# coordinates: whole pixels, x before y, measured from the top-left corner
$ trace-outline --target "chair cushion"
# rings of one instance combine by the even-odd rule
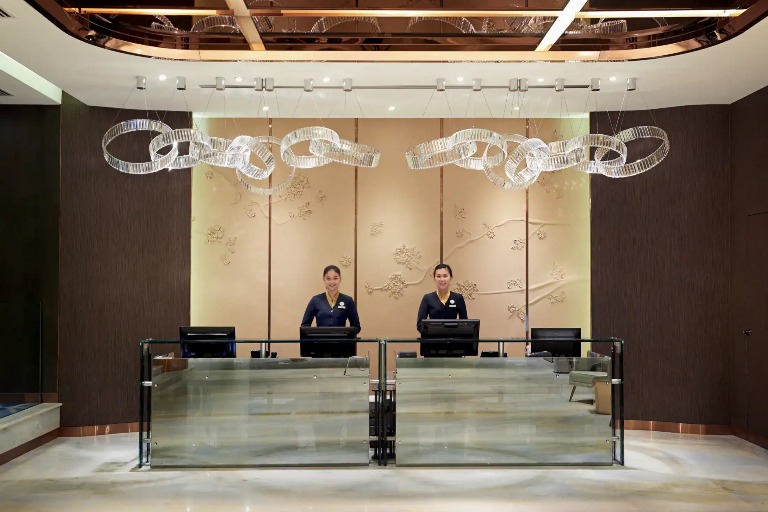
[[[595,382],[599,380],[607,380],[608,376],[607,372],[587,371],[571,371],[569,374],[569,384],[577,386],[586,386],[590,387],[594,386]]]

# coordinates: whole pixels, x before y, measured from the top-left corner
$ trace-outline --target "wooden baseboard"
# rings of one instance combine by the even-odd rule
[[[58,430],[54,428],[54,430],[14,448],[4,453],[0,454],[0,466],[26,453],[51,441],[58,437]]]
[[[624,425],[626,430],[639,430],[684,434],[707,435],[734,435],[734,429],[729,425],[693,424],[668,422],[637,420],[625,420]]]
[[[125,423],[102,425],[74,427],[60,427],[58,431],[59,437],[83,437],[113,434],[132,433],[139,432],[139,425],[137,421],[132,423]]]

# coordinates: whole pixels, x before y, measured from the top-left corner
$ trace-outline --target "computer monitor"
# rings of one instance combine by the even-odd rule
[[[479,340],[479,332],[480,320],[476,319],[426,319],[421,321],[419,328],[421,333],[420,354],[425,357],[453,357],[478,356],[478,341],[462,341],[466,340]]]
[[[581,357],[581,328],[531,328],[531,353],[550,352],[553,357]]]
[[[181,346],[182,358],[236,358],[235,327],[211,327],[189,326],[181,326],[179,329],[179,339],[182,341]]]
[[[301,357],[323,358],[347,358],[356,356],[356,342],[349,339],[356,340],[357,328],[351,327],[322,327],[300,326],[300,353]]]

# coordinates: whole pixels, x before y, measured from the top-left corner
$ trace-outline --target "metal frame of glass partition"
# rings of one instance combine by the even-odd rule
[[[396,370],[397,420],[382,413],[392,409],[385,392],[381,396],[381,436],[385,436],[388,422],[396,421],[397,452],[395,458],[398,466],[527,465],[624,465],[624,451],[623,340],[617,338],[603,339],[583,339],[573,341],[599,344],[605,353],[610,346],[610,353],[591,358],[556,357],[552,358],[503,358],[505,344],[523,344],[533,341],[529,339],[480,339],[478,343],[497,343],[499,357],[440,358],[396,359],[407,372]],[[532,378],[530,390],[549,385],[540,379],[546,370],[565,382],[553,390],[559,401],[563,395],[570,403],[567,392],[573,385],[596,388],[597,380],[610,391],[610,416],[576,418],[567,414],[560,416],[554,411],[551,419],[532,424],[532,430],[547,430],[547,421],[569,423],[576,428],[560,430],[565,435],[592,430],[591,434],[583,436],[584,442],[592,447],[591,454],[572,442],[573,453],[547,453],[559,444],[538,443],[541,448],[537,453],[535,438],[511,448],[495,450],[485,445],[472,452],[466,432],[476,428],[475,437],[485,427],[477,422],[472,426],[472,412],[463,401],[469,393],[476,393],[484,384],[503,394],[502,389],[514,396],[501,398],[510,402],[508,408],[496,412],[495,420],[514,420],[518,408],[525,409],[525,401],[514,395],[524,379]],[[398,344],[417,343],[421,340],[390,339],[380,344],[379,375],[386,375]],[[447,432],[457,424],[457,417],[460,424],[459,429],[464,437],[455,445],[451,456],[449,433],[437,443],[438,436],[413,436],[418,430],[443,429]],[[498,399],[486,392],[486,396],[471,397],[481,408],[492,407],[487,403]],[[455,394],[445,392],[447,388],[460,386],[462,372],[469,387]],[[508,425],[501,425],[494,431],[484,430],[483,435],[492,437],[501,432],[509,433]],[[504,382],[496,377],[496,373],[519,378],[516,382]],[[441,374],[449,380],[438,382],[428,377],[429,372]],[[443,442],[446,455],[444,459],[432,452],[440,452],[433,448]],[[409,447],[424,452],[419,456],[405,456]],[[410,413],[417,419],[410,422],[400,421]],[[403,373],[414,379],[415,384],[411,387]],[[483,371],[485,376],[479,388],[477,379]],[[388,465],[387,457],[380,458],[380,465]],[[429,393],[434,393],[439,398],[430,401]],[[416,389],[410,394],[413,401],[409,403],[409,389]],[[453,406],[453,411],[439,411]],[[573,423],[585,420],[591,424]],[[528,435],[522,424],[522,435]],[[417,376],[419,371],[424,373],[424,378]],[[435,405],[438,410],[430,412]],[[594,404],[597,409],[597,397]]]
[[[154,465],[158,467],[216,467],[368,465],[370,461],[370,406],[371,387],[370,360],[361,344],[379,344],[379,339],[357,339],[359,356],[355,358],[264,358],[274,346],[297,345],[303,340],[262,340],[230,340],[217,342],[258,345],[260,358],[184,359],[178,357],[182,340],[144,340],[140,342],[139,466]],[[285,450],[291,443],[273,442],[294,429],[294,451]],[[351,339],[321,341],[325,343],[348,343]],[[378,419],[380,403],[375,402],[373,416]],[[358,442],[363,434],[364,449]],[[339,434],[333,438],[328,432]]]
[[[409,367],[407,371],[400,372],[390,393],[387,388],[387,368],[397,368],[397,361],[389,360],[399,344],[420,342],[416,340],[358,339],[357,343],[375,343],[378,348],[378,380],[368,371],[367,395],[373,396],[373,432],[368,434],[368,442],[375,440],[372,459],[380,466],[388,466],[392,454],[388,449],[388,443],[401,449],[397,465],[429,466],[492,465],[597,465],[624,464],[624,392],[623,339],[612,338],[607,339],[582,339],[577,341],[600,344],[604,356],[610,356],[608,379],[601,379],[602,383],[609,383],[610,397],[610,437],[611,449],[601,453],[610,453],[610,460],[602,457],[589,459],[544,457],[540,460],[533,456],[522,459],[486,452],[489,456],[484,458],[476,453],[471,457],[441,459],[428,453],[430,457],[406,459],[402,441],[406,436],[401,428],[395,430],[398,412],[407,411],[409,397],[407,384],[401,383],[405,373],[421,378],[418,372],[442,373],[446,369],[460,377],[451,381],[452,386],[461,382],[460,376],[464,375],[472,387],[472,393],[481,394],[487,391],[483,386],[490,384],[500,397],[507,393],[505,406],[511,410],[503,410],[496,420],[508,418],[520,404],[510,395],[518,392],[519,383],[508,379],[526,379],[528,375],[540,379],[542,366],[547,371],[552,371],[548,365],[578,368],[579,364],[593,365],[595,361],[579,358],[557,358],[546,364],[534,357],[504,358],[505,344],[522,344],[532,341],[527,339],[481,339],[479,343],[497,343],[500,357],[436,358],[401,359],[401,369]],[[150,452],[152,415],[153,361],[154,356],[178,352],[181,340],[144,340],[140,342],[139,468],[150,464]],[[251,361],[258,361],[268,354],[271,345],[296,344],[301,340],[236,340],[236,344],[259,344],[261,357]],[[444,393],[448,386],[443,382],[432,381],[433,388],[444,394],[437,396],[441,399],[448,396],[448,402],[464,407],[464,412],[473,413],[458,399]],[[570,374],[560,372],[558,386],[553,392],[558,394],[558,401],[570,384]],[[296,464],[294,460],[282,463],[258,464],[252,465],[336,465],[332,463]],[[456,421],[454,417],[442,416],[441,420],[448,418],[449,422],[442,426],[438,422],[423,428],[451,428],[448,423]],[[483,405],[483,400],[494,401],[493,397],[473,397],[474,402]],[[307,364],[308,357],[281,360]],[[571,418],[555,417],[555,421],[575,421]],[[213,467],[193,464],[186,467]],[[394,432],[395,440],[388,436],[389,431]],[[422,383],[431,383],[427,375]],[[255,368],[259,365],[253,362],[249,368]],[[399,392],[398,400],[394,400],[395,392]],[[401,405],[395,411],[396,401]],[[536,372],[530,370],[538,365]]]

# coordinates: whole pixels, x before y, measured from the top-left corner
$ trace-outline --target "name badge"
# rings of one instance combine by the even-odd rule
[[[450,304],[449,307],[453,308],[458,307],[454,304]]]
[[[339,305],[338,308],[339,309],[346,309],[344,305],[343,304],[343,303]]]

